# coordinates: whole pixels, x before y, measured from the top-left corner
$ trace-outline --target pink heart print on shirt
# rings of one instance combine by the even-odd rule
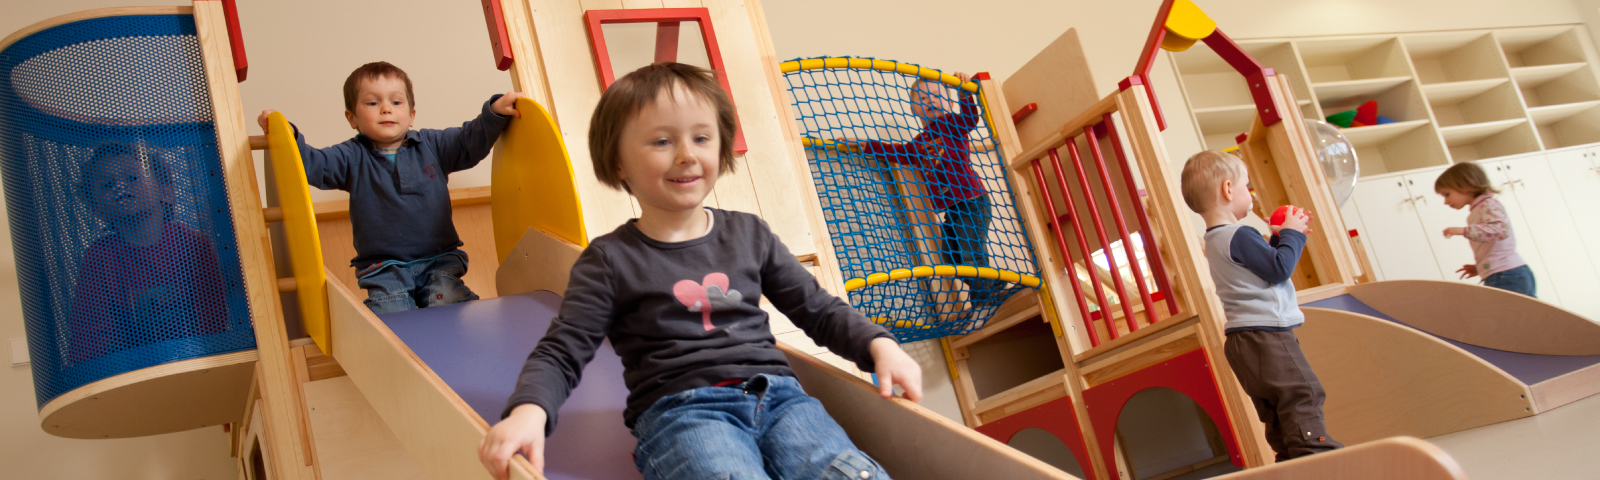
[[[742,300],[742,295],[738,292],[729,289],[729,277],[721,272],[713,272],[705,276],[701,284],[688,279],[678,281],[673,288],[673,293],[676,299],[687,307],[689,311],[701,314],[704,329],[709,332],[715,328],[710,319],[713,311],[735,308]]]

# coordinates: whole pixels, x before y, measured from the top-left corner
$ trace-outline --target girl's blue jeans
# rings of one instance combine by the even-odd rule
[[[890,478],[875,461],[857,449],[817,399],[807,395],[793,376],[759,375],[734,386],[695,388],[660,399],[637,419],[633,432],[639,441],[635,453],[636,466],[646,480],[709,479],[727,480],[770,479],[886,480]]]
[[[1536,298],[1536,281],[1530,267],[1524,265],[1515,268],[1490,275],[1483,279],[1483,285],[1490,287],[1505,290]]]

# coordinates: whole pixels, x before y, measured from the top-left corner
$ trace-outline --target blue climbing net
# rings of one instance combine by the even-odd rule
[[[965,334],[981,328],[1003,302],[1021,289],[1038,287],[1037,262],[1014,203],[977,83],[955,85],[939,72],[904,63],[858,58],[814,58],[786,62],[783,68],[821,205],[852,304],[905,342]]]

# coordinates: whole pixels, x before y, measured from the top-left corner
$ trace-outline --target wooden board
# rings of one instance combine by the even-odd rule
[[[1535,411],[1541,413],[1600,393],[1600,365],[1595,365],[1538,383],[1529,387],[1536,407]]]
[[[879,398],[875,386],[831,367],[781,342],[778,347],[783,350],[807,393],[821,400],[831,416],[843,427],[857,446],[877,461],[898,480],[927,480],[956,478],[1035,479],[1074,479],[1070,475],[914,403],[897,397],[889,400]]]
[[[1373,480],[1466,480],[1466,475],[1454,459],[1436,446],[1415,438],[1397,437],[1377,441],[1221,476],[1213,478],[1220,480],[1346,480],[1352,479]]]
[[[1535,299],[1493,288],[1455,282],[1416,280],[1395,280],[1350,286],[1349,291],[1352,296],[1401,322],[1436,335],[1476,346],[1515,352],[1551,355],[1600,355],[1600,324],[1560,308]]]
[[[422,480],[427,478],[406,454],[399,441],[383,422],[348,376],[310,382],[304,385],[306,404],[310,411],[309,419],[315,441],[322,476],[329,480],[390,479],[399,480]]]
[[[1384,320],[1360,314],[1319,308],[1303,308],[1307,322],[1295,331],[1306,357],[1328,394],[1324,410],[1329,433],[1337,440],[1350,445],[1396,435],[1427,437],[1533,415],[1533,405],[1528,388],[1510,375],[1459,348],[1427,334]]]
[[[277,275],[271,257],[269,233],[266,227],[245,123],[222,1],[196,0],[192,5],[216,131],[218,151],[224,172],[231,212],[257,344],[260,389],[269,443],[263,446],[271,451],[278,479],[290,480],[318,478],[304,435],[305,419],[297,407],[303,400],[299,383],[295,381],[291,367],[286,333],[276,281]]]
[[[1021,145],[1030,147],[1043,142],[1048,135],[1101,98],[1096,89],[1096,84],[1076,29],[1069,29],[1003,82],[1002,91],[1011,109],[1037,103],[1038,110],[1014,127]],[[997,111],[991,112],[997,120],[1002,117],[1010,118],[1013,111]]]
[[[1114,98],[1129,150],[1140,160],[1138,169],[1148,195],[1146,202],[1149,219],[1171,279],[1168,300],[1177,302],[1180,311],[1191,312],[1200,318],[1199,339],[1206,352],[1223,352],[1223,326],[1226,320],[1199,241],[1201,235],[1182,208],[1180,181],[1175,173],[1182,170],[1166,158],[1166,149],[1153,115],[1144,86],[1136,85],[1109,98]],[[1270,463],[1270,450],[1264,442],[1264,428],[1253,414],[1253,407],[1223,355],[1210,355],[1210,361],[1248,468]]]
[[[576,245],[534,228],[529,228],[518,243],[509,252],[505,262],[500,267],[496,276],[496,286],[504,295],[513,295],[541,290],[549,291],[559,295],[564,294],[570,275],[570,271],[583,249]]]
[[[489,427],[460,397],[455,394],[346,288],[338,282],[329,282],[330,327],[336,342],[332,355],[340,364],[373,408],[428,477],[442,479],[489,479],[489,475],[477,458],[477,447]],[[541,479],[526,461],[517,456],[512,465],[512,479]]]
[[[41,408],[39,413],[42,430],[58,437],[84,439],[125,438],[176,432],[239,421],[245,414],[246,397],[250,392],[257,357],[256,350],[238,352],[180,361],[149,367],[105,378],[61,394]]]

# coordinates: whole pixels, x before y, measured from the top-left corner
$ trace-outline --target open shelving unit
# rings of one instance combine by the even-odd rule
[[[1596,143],[1600,143],[1600,83],[1585,47],[1588,37],[1577,24],[1539,27],[1374,35],[1236,40],[1257,60],[1289,78],[1304,117],[1317,119],[1354,108],[1369,100],[1378,100],[1379,112],[1397,123],[1343,129],[1356,149],[1363,177]],[[1195,49],[1170,54],[1206,149],[1233,147],[1237,136],[1249,129],[1255,113],[1243,80],[1209,49]]]

